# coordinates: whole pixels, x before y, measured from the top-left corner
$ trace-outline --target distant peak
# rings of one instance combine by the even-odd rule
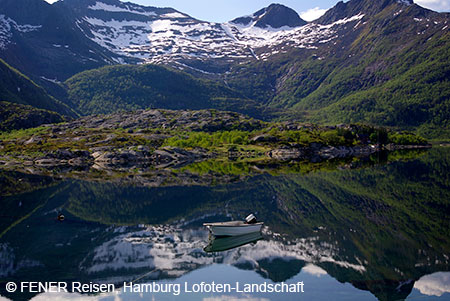
[[[339,1],[334,7],[328,10],[317,22],[321,24],[329,24],[345,18],[349,18],[359,14],[363,14],[369,16],[375,15],[379,13],[389,6],[394,5],[404,5],[409,6],[414,4],[413,0],[351,0],[347,2]]]
[[[234,19],[231,22],[236,24],[247,25],[254,23],[254,26],[262,28],[266,28],[269,26],[273,28],[280,28],[285,26],[292,27],[304,26],[307,22],[300,18],[297,12],[290,8],[280,4],[272,4],[256,12],[250,16],[246,16]]]

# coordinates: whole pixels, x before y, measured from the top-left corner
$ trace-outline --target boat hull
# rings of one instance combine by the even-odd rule
[[[255,243],[263,238],[262,233],[258,231],[251,233],[247,234],[238,236],[234,236],[220,237],[212,236],[209,241],[209,243],[204,249],[205,252],[220,252],[236,248],[245,245],[252,243]]]
[[[238,236],[256,232],[260,232],[262,227],[263,223],[259,223],[255,224],[243,225],[237,226],[219,225],[209,224],[205,225],[214,236]]]

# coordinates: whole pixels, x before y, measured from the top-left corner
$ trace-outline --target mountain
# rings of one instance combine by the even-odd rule
[[[63,82],[79,72],[112,64],[151,64],[166,65],[198,77],[217,81],[218,89],[225,89],[222,96],[233,90],[242,99],[251,100],[251,107],[264,107],[266,118],[296,119],[324,123],[363,122],[416,130],[429,137],[450,136],[449,109],[449,14],[430,11],[415,4],[410,0],[354,0],[340,2],[315,21],[307,23],[300,18],[296,12],[282,5],[273,4],[252,14],[222,24],[197,20],[172,8],[148,7],[116,0],[65,0],[49,5],[42,0],[0,0],[0,57],[29,76],[53,95],[74,108],[79,105],[71,103]],[[195,102],[180,102],[176,107],[190,108],[211,107],[211,100],[194,94],[190,97],[207,101],[201,106]],[[220,105],[231,110],[237,110],[242,101]],[[104,110],[91,108],[84,113]],[[99,82],[92,86],[101,87],[103,83]],[[83,99],[84,104],[93,99]],[[117,96],[111,91],[110,98]],[[150,102],[159,106],[159,101]]]
[[[177,68],[200,72],[221,73],[225,72],[232,63],[255,58],[254,49],[271,44],[273,39],[280,33],[306,24],[295,11],[284,6],[276,4],[270,6],[257,12],[251,17],[251,21],[244,26],[235,20],[224,24],[201,21],[173,9],[167,8],[146,7],[131,3],[125,3],[118,0],[65,0],[54,4],[62,11],[72,11],[74,16],[73,20],[88,38],[121,57],[120,62],[128,62],[132,59],[148,63],[160,63],[169,64]]]
[[[292,47],[284,53],[273,54],[267,61],[262,60],[234,66],[231,73],[226,76],[227,84],[251,98],[263,103],[269,107],[277,110],[282,118],[294,118],[324,123],[362,122],[414,129],[418,128],[421,133],[431,137],[450,137],[449,108],[450,91],[448,81],[450,73],[449,58],[450,35],[447,25],[449,21],[449,13],[437,13],[423,8],[410,2],[392,0],[379,2],[354,0],[345,3],[341,2],[316,21],[299,29],[311,26],[333,30],[330,40],[320,40],[313,49],[296,49]]]
[[[35,108],[52,111],[70,117],[76,117],[77,115],[71,108],[52,97],[53,96],[48,95],[46,91],[17,70],[13,68],[0,59],[0,101],[6,101],[19,104],[29,105]],[[5,113],[5,107],[1,110]]]
[[[264,29],[268,27],[275,28],[290,27],[292,28],[305,25],[308,23],[301,19],[299,15],[293,10],[283,5],[277,4],[271,4],[271,5],[258,11],[252,15],[238,18],[234,19],[230,23],[238,24],[246,26],[254,22],[254,26]]]
[[[240,93],[231,89],[220,83],[214,81],[196,78],[186,73],[161,66],[148,64],[135,66],[131,65],[115,66],[108,66],[98,69],[83,72],[78,74],[66,81],[69,99],[78,111],[85,115],[103,113],[112,113],[121,110],[132,110],[150,108],[181,109],[201,109],[212,108],[242,112],[255,116],[261,116],[261,109],[257,103],[247,98]]]
[[[148,63],[162,63],[195,72],[225,73],[233,63],[255,59],[262,55],[270,56],[272,50],[271,45],[280,40],[300,39],[303,46],[317,39],[311,36],[302,40],[301,33],[287,32],[306,24],[295,11],[282,5],[274,4],[257,12],[251,16],[252,21],[244,26],[236,20],[222,24],[197,20],[185,14],[170,8],[148,7],[116,0],[69,0],[59,1],[51,5],[42,0],[31,0],[33,5],[27,5],[27,0],[0,0],[3,26],[0,37],[3,42],[0,46],[0,56],[13,66],[38,78],[62,81],[78,72],[110,64],[143,62]],[[266,46],[264,51],[256,55],[255,50]]]
[[[73,12],[67,11],[61,11],[57,6],[49,4],[42,0],[0,0],[0,57],[16,68],[29,75],[35,80],[60,81],[65,80],[70,76],[81,71],[101,66],[105,64],[113,63],[112,54],[102,47],[88,39],[79,29],[75,23],[71,22]]]
[[[341,20],[349,16],[355,16],[353,15],[363,14],[367,16],[375,16],[389,6],[394,5],[405,8],[409,6],[414,4],[412,0],[382,0],[378,1],[366,0],[354,0],[343,3],[343,1],[338,2],[333,8],[329,10],[321,17],[316,21],[320,24],[330,24],[339,20]]]

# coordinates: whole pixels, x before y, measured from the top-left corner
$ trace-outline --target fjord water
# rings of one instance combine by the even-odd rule
[[[448,216],[450,209],[450,148],[436,148],[426,152],[384,164],[374,164],[355,169],[348,168],[304,173],[280,173],[218,178],[215,185],[143,187],[118,181],[102,182],[59,179],[1,171],[0,234],[0,295],[10,300],[62,300],[76,298],[87,300],[143,300],[317,300],[398,300],[406,299],[450,300],[450,224]],[[172,293],[151,293],[143,294],[123,292],[123,282],[192,285],[203,282],[250,284],[304,283],[304,293],[181,293],[177,296]],[[253,211],[266,225],[262,236],[244,241],[245,245],[220,252],[207,252],[203,249],[210,243],[207,231],[202,226],[202,222],[241,218]],[[118,292],[95,295],[72,293],[7,293],[4,284],[10,281],[53,281],[115,284]],[[65,221],[56,220],[59,213],[65,214]]]

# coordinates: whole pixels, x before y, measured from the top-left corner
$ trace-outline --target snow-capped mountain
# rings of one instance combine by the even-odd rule
[[[197,66],[200,61],[211,61],[232,62],[252,59],[265,59],[274,54],[287,51],[286,47],[315,49],[320,44],[332,42],[339,28],[350,22],[358,23],[365,15],[360,13],[325,25],[313,23],[309,24],[302,20],[294,10],[278,4],[273,4],[249,16],[242,17],[222,24],[197,20],[176,10],[146,7],[130,3],[124,3],[117,0],[101,0],[81,1],[65,0],[58,5],[65,6],[75,12],[77,17],[75,23],[90,39],[117,55],[116,62],[126,62],[128,58],[134,58],[146,63],[163,63],[174,62],[182,67],[195,59]]]
[[[58,8],[42,0],[0,0],[0,57],[9,64],[36,80],[51,83],[62,81],[75,73],[88,69],[96,68],[103,65],[113,63],[111,59],[112,53],[86,37],[70,20],[67,16],[69,12],[62,13]]]
[[[38,53],[40,64],[29,71],[34,73],[41,69],[39,77],[56,81],[63,81],[75,71],[113,63],[169,63],[182,69],[189,67],[194,70],[197,66],[205,72],[224,72],[230,64],[244,60],[266,60],[269,56],[295,48],[314,49],[323,44],[330,43],[338,37],[338,31],[349,23],[354,27],[365,15],[359,12],[327,24],[308,23],[301,19],[295,11],[282,5],[273,4],[249,16],[241,17],[222,24],[197,20],[175,9],[150,7],[113,0],[61,0],[50,6],[42,0],[31,0],[35,9],[27,8],[24,0],[2,0],[0,12],[0,55],[6,56],[12,64],[27,71],[37,62],[23,62],[23,57],[31,57],[24,53],[24,49],[29,48]],[[51,73],[50,60],[53,66],[58,64],[64,65]],[[37,15],[33,14],[32,10],[41,12]]]
[[[41,0],[0,0],[0,56],[19,69],[43,79],[62,81],[76,72],[107,64],[122,63],[157,63],[170,64],[181,69],[190,69],[205,72],[225,73],[233,63],[252,60],[267,60],[270,56],[296,49],[332,48],[341,37],[360,30],[365,23],[365,16],[374,14],[395,1],[400,6],[409,6],[413,2],[407,1],[387,0],[375,3],[365,0],[354,0],[347,3],[340,2],[317,21],[308,23],[301,19],[294,10],[279,4],[273,4],[256,12],[252,15],[237,18],[229,22],[220,24],[198,20],[171,8],[148,7],[117,0],[61,0],[51,5]]]
[[[271,4],[271,5],[256,12],[252,15],[237,18],[231,21],[232,23],[245,25],[254,24],[254,26],[259,27],[264,29],[268,27],[275,28],[289,27],[291,28],[305,25],[307,22],[301,19],[299,15],[293,10],[283,5],[277,4]]]
[[[350,105],[342,109],[334,105],[346,96],[376,86],[381,90],[373,95],[390,94],[397,90],[378,87],[400,76],[405,76],[394,84],[401,88],[412,80],[406,78],[408,69],[418,73],[414,80],[424,80],[422,69],[436,72],[433,80],[421,82],[424,94],[419,98],[428,106],[446,99],[444,91],[435,94],[437,98],[431,101],[425,91],[445,90],[445,74],[437,70],[445,67],[447,49],[449,14],[430,11],[415,4],[410,0],[353,0],[338,3],[317,20],[308,23],[302,20],[295,11],[278,4],[271,5],[252,14],[223,23],[204,22],[171,8],[148,7],[116,0],[61,0],[51,5],[42,0],[0,0],[0,58],[30,77],[54,96],[73,107],[66,90],[60,84],[77,73],[110,64],[134,64],[151,63],[168,65],[199,76],[220,81],[225,87],[239,92],[247,100],[239,102],[257,117],[263,107],[269,119],[276,111],[293,116],[287,109],[300,112],[299,116],[313,116],[305,111],[313,110],[316,120],[330,121],[330,116],[336,116],[345,111],[359,111],[359,105]],[[405,114],[384,119],[385,101],[376,104],[380,115],[369,113],[374,119],[371,123],[382,123],[388,125],[409,124],[410,119],[404,119]],[[412,113],[419,120],[428,120],[430,110],[419,105]],[[367,115],[348,114],[338,121],[352,122],[367,119]],[[428,60],[428,56],[443,57],[435,61]],[[331,112],[325,113],[317,109],[326,107]],[[401,99],[390,95],[381,99]],[[359,95],[359,102],[369,97]],[[143,102],[141,107],[146,108],[150,102]],[[410,59],[410,55],[415,56],[419,59]],[[182,108],[191,109],[191,104]],[[388,109],[394,113],[398,109]],[[440,85],[432,88],[428,85]]]
[[[224,59],[229,60],[252,59],[256,56],[254,50],[260,47],[278,43],[287,37],[287,33],[300,26],[306,24],[292,9],[279,5],[272,5],[246,18],[239,18],[224,24],[214,23],[197,20],[187,15],[170,8],[164,8],[146,7],[130,3],[124,3],[117,0],[94,0],[80,1],[67,0],[54,4],[62,9],[74,11],[76,18],[74,22],[77,26],[88,38],[117,55],[116,62],[127,62],[130,57],[146,63],[157,63],[178,62],[181,66],[185,60],[199,60]],[[245,24],[244,19],[250,21]]]

